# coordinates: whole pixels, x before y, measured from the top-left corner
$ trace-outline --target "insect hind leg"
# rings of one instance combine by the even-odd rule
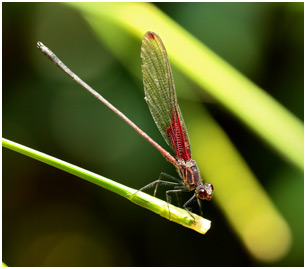
[[[175,177],[163,172],[161,172],[158,179],[167,178],[181,184],[182,186],[183,184],[183,180]]]
[[[144,191],[148,189],[150,189],[154,187],[154,191],[153,196],[156,196],[157,190],[160,185],[169,186],[175,187],[174,188],[173,190],[167,190],[166,193],[166,200],[168,205],[169,219],[170,220],[171,213],[170,212],[169,204],[171,204],[172,200],[171,194],[175,192],[177,200],[179,201],[178,197],[178,193],[181,192],[186,192],[190,190],[185,186],[183,181],[182,180],[167,174],[163,172],[161,172],[158,179],[143,187],[134,193],[133,196],[138,192],[140,191]],[[163,180],[165,178],[174,181],[174,182]]]
[[[159,176],[157,180],[154,181],[143,187],[133,194],[134,195],[139,191],[144,191],[152,188],[155,187],[154,189],[153,196],[156,196],[157,190],[160,185],[168,186],[172,186],[177,187],[183,186],[183,184],[182,180],[174,177],[162,172]],[[166,178],[176,182],[174,182],[163,180],[161,179]]]

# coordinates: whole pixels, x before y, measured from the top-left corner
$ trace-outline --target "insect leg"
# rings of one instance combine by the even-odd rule
[[[172,200],[171,193],[175,193],[177,198],[177,200],[179,200],[178,197],[178,193],[181,192],[188,192],[189,190],[186,186],[182,185],[178,186],[173,187],[175,188],[174,190],[170,190],[166,191],[166,198],[168,206],[169,216],[169,220],[171,220],[170,216],[171,216],[169,205],[170,203],[171,205]]]
[[[187,205],[191,203],[196,197],[196,193],[194,193],[194,194],[183,206],[184,209],[188,212],[190,216],[194,219],[194,218],[191,213],[192,212],[188,209]]]
[[[167,186],[183,186],[183,184],[182,180],[174,177],[162,172],[159,176],[160,177],[156,180],[138,190],[134,195],[139,191],[144,191],[151,188],[155,187],[154,190],[153,196],[156,196],[157,191],[158,187],[158,186],[162,185]],[[164,177],[176,182],[173,182],[162,180]]]

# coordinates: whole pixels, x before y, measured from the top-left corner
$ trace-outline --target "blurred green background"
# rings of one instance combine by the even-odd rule
[[[292,236],[291,246],[283,257],[268,263],[254,258],[246,249],[215,202],[205,203],[205,217],[212,220],[212,229],[203,236],[160,217],[127,201],[116,195],[78,178],[6,149],[2,150],[3,158],[3,261],[10,266],[261,266],[303,266],[304,262],[304,191],[303,174],[263,142],[210,96],[199,93],[197,85],[182,78],[180,72],[174,68],[174,76],[183,114],[188,128],[188,94],[183,89],[187,84],[192,90],[191,96],[200,96],[204,106],[229,137],[289,225]],[[3,137],[33,148],[97,173],[137,189],[156,179],[162,171],[176,176],[176,171],[155,149],[115,115],[78,86],[43,57],[36,47],[36,42],[40,40],[53,50],[70,68],[123,112],[160,144],[166,147],[145,104],[141,77],[140,40],[127,42],[123,35],[113,46],[119,48],[122,58],[114,57],[109,48],[110,44],[104,44],[77,10],[67,5],[54,3],[3,3]],[[157,3],[157,7],[211,49],[266,91],[296,116],[303,121],[303,33],[304,3]],[[101,24],[101,28],[107,33],[108,24]]]

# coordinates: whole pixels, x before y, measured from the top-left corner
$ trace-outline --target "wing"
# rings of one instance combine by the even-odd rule
[[[159,36],[152,32],[147,32],[142,40],[141,55],[143,63],[142,65],[143,79],[145,94],[145,99],[148,105],[153,118],[160,132],[167,143],[175,152],[178,157],[188,161],[191,157],[191,153],[190,144],[187,131],[177,100],[172,71],[166,50]]]

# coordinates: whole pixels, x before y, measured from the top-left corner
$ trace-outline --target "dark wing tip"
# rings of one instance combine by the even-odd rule
[[[154,40],[157,35],[153,32],[149,31],[144,35],[147,36],[149,39]]]

